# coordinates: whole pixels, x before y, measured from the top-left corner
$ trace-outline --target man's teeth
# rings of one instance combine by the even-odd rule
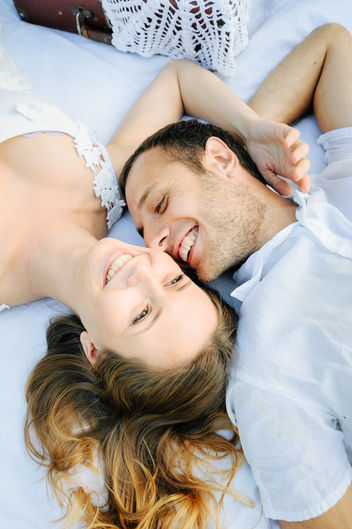
[[[194,243],[197,236],[198,231],[198,227],[192,229],[182,241],[179,250],[179,255],[181,259],[187,262],[190,251]]]
[[[106,278],[106,285],[114,276],[122,267],[125,263],[133,258],[132,256],[127,254],[123,254],[115,259],[110,266],[107,273]]]

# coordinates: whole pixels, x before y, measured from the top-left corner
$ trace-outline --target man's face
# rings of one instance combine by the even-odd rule
[[[246,259],[254,249],[258,230],[263,214],[261,205],[249,192],[244,182],[233,180],[231,172],[223,172],[220,165],[210,163],[211,171],[205,168],[205,174],[197,174],[180,162],[171,161],[163,149],[157,146],[139,156],[132,167],[127,180],[126,191],[127,203],[137,228],[144,238],[147,246],[164,250],[177,260],[188,264],[196,270],[200,279],[210,281],[216,278],[226,269]]]

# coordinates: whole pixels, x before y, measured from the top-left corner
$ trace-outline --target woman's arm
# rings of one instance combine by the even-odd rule
[[[114,165],[116,173],[119,174],[125,161],[146,137],[168,124],[177,121],[185,113],[213,122],[241,139],[248,149],[267,181],[282,193],[289,192],[286,183],[276,178],[276,173],[305,183],[304,177],[307,170],[307,164],[302,165],[308,150],[307,146],[298,140],[298,131],[286,125],[269,121],[263,121],[220,80],[215,75],[191,62],[184,60],[172,60],[159,74],[133,106],[119,127],[108,146]]]

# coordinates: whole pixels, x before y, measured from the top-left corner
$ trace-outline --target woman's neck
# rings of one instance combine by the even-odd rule
[[[66,225],[61,222],[59,226],[51,226],[40,234],[18,248],[3,282],[10,287],[5,289],[4,296],[0,294],[0,301],[12,306],[47,297],[52,297],[65,304],[74,311],[76,306],[76,288],[81,264],[88,252],[98,240],[87,231],[72,223]]]
[[[69,230],[64,230],[60,227],[59,232],[55,237],[50,237],[46,244],[40,246],[33,259],[33,264],[35,268],[36,278],[36,284],[41,287],[42,296],[48,296],[58,300],[68,306],[71,310],[76,311],[77,303],[77,289],[81,268],[87,254],[92,247],[97,243],[97,239],[87,231],[75,225],[71,225]]]

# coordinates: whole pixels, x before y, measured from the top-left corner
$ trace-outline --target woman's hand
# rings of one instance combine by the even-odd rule
[[[246,146],[248,151],[267,183],[279,193],[283,195],[289,195],[293,190],[290,184],[278,176],[279,175],[289,179],[296,183],[303,192],[308,192],[310,185],[310,179],[307,173],[310,167],[310,163],[306,156],[310,150],[308,144],[299,140],[299,130],[285,124],[267,120],[260,119],[252,121],[248,128]]]

